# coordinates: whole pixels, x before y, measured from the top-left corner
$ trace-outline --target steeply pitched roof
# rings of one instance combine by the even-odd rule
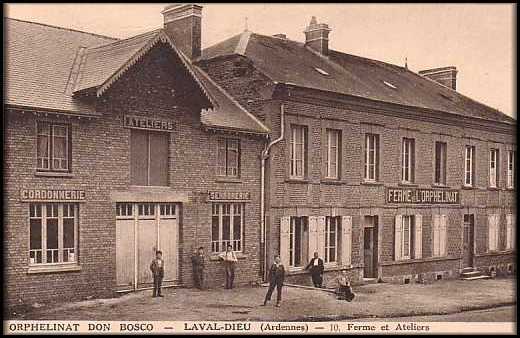
[[[5,96],[4,103],[15,106],[74,112],[86,114],[93,114],[91,110],[80,101],[66,93],[71,69],[80,47],[93,47],[117,41],[116,39],[88,33],[46,25],[8,18],[4,18],[4,25],[6,40],[4,47],[6,69],[4,75]]]
[[[200,60],[209,60],[217,57],[241,54],[251,60],[257,68],[273,81],[331,92],[402,105],[424,108],[477,118],[516,124],[514,119],[497,110],[469,98],[453,90],[421,76],[405,68],[378,61],[330,50],[328,58],[321,56],[300,42],[248,32],[244,32],[204,50]]]
[[[119,40],[66,29],[11,19],[6,19],[7,33],[7,44],[5,48],[8,58],[6,75],[4,79],[7,86],[6,103],[15,106],[90,114],[96,114],[92,109],[83,103],[79,97],[87,90],[95,90],[98,97],[158,42],[166,42],[178,56],[201,90],[211,103],[213,108],[201,112],[201,120],[204,125],[214,128],[264,134],[269,131],[266,127],[215,83],[200,69],[192,64],[190,60],[174,45],[162,28],[126,39]]]

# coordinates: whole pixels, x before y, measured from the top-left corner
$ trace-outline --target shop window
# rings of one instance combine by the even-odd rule
[[[30,265],[64,263],[77,262],[77,249],[78,245],[77,241],[78,225],[78,205],[71,203],[34,203],[29,206],[30,215],[29,220],[30,243],[29,252]]]
[[[243,251],[243,245],[244,213],[245,208],[243,203],[212,203],[212,223],[211,234],[212,252],[217,253],[226,251],[227,245],[232,245],[234,251]]]
[[[71,145],[70,128],[68,125],[43,122],[37,122],[37,143],[36,147],[37,151],[37,171],[49,171],[66,172],[70,171],[71,155]]]
[[[327,140],[326,165],[326,178],[331,179],[339,179],[340,172],[341,156],[341,130],[328,129],[326,130]]]
[[[131,168],[130,177],[132,185],[143,186],[168,186],[169,156],[169,133],[163,132],[148,131],[136,129],[131,129],[130,134],[130,154]]]
[[[415,178],[414,176],[415,170],[415,140],[408,138],[403,138],[402,145],[402,183],[413,183]]]
[[[307,156],[306,152],[307,146],[307,129],[305,126],[297,125],[291,125],[290,153],[290,177],[294,179],[304,179],[306,174],[306,166]]]
[[[434,183],[441,185],[446,185],[446,167],[447,145],[445,142],[435,142],[435,176]]]
[[[498,183],[499,179],[498,175],[499,171],[498,167],[499,165],[499,150],[497,149],[490,149],[489,160],[489,186],[492,187],[498,187]]]
[[[366,134],[365,137],[365,180],[367,181],[374,182],[378,180],[379,170],[379,135],[371,134]]]
[[[238,177],[240,168],[240,143],[238,139],[222,138],[218,140],[217,155],[217,175],[221,176],[232,177]]]

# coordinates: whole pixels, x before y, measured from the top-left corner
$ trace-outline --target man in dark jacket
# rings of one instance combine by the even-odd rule
[[[310,270],[312,281],[315,287],[321,288],[322,286],[323,281],[324,263],[322,259],[318,257],[318,252],[314,252],[314,256],[309,262],[305,268],[305,270]]]
[[[150,267],[153,277],[153,286],[154,284],[153,293],[153,297],[164,297],[161,293],[161,286],[164,275],[164,262],[162,258],[162,253],[159,249],[157,252],[156,250],[156,258],[151,261]]]
[[[192,256],[193,275],[195,287],[201,290],[203,289],[203,287],[204,277],[203,277],[205,265],[204,255],[204,251],[203,247],[199,247],[197,253]]]
[[[283,264],[281,264],[281,260],[279,255],[274,258],[275,262],[272,265],[269,271],[268,277],[269,283],[269,287],[264,301],[263,306],[266,306],[267,302],[271,300],[271,296],[273,292],[276,286],[277,292],[277,301],[276,306],[280,307],[282,296],[282,289],[284,281],[285,274],[285,270]]]

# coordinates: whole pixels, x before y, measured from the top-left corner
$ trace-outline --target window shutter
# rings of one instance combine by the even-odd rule
[[[433,256],[436,257],[440,255],[440,215],[435,214],[434,216],[433,214]]]
[[[402,236],[402,215],[396,215],[395,218],[395,230],[394,251],[394,260],[401,260]]]
[[[506,217],[506,249],[511,249],[512,247],[512,214],[507,214]]]
[[[352,216],[342,216],[342,224],[341,222],[342,233],[341,244],[342,242],[341,253],[341,264],[348,268],[351,264],[352,240]]]
[[[289,251],[290,229],[290,217],[281,217],[280,224],[280,255],[282,264],[287,268],[288,268],[290,264],[289,259]]]
[[[516,214],[513,214],[511,215],[512,219],[512,226],[511,243],[511,247],[513,250],[516,246]]]
[[[308,251],[308,258],[310,259],[312,258],[315,251],[318,251],[318,217],[316,216],[309,216],[309,230]]]
[[[441,215],[440,218],[441,222],[440,223],[440,229],[439,233],[440,237],[440,256],[446,256],[447,254],[447,215]]]
[[[495,229],[494,231],[495,223],[495,219],[494,215],[488,215],[488,249],[489,251],[493,251],[496,249],[495,246],[495,238],[494,240],[495,234]]]
[[[325,216],[319,216],[318,218],[317,216],[318,222],[317,221],[318,226],[317,233],[318,234],[317,243],[317,250],[319,254],[319,255],[323,260],[325,257],[325,238],[326,234],[325,223]]]
[[[416,215],[415,216],[415,236],[414,240],[415,248],[415,254],[414,259],[418,259],[422,258],[422,215],[418,214]]]

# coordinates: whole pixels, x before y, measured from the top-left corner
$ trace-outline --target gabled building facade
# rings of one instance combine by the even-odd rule
[[[515,198],[516,120],[456,92],[456,67],[445,67],[414,73],[406,68],[335,51],[328,47],[330,27],[313,19],[305,30],[305,43],[288,40],[284,34],[266,36],[246,31],[204,50],[197,64],[271,129],[271,145],[265,154],[268,188],[265,217],[265,243],[267,264],[277,252],[289,268],[288,279],[298,283],[310,283],[310,277],[304,268],[315,251],[325,260],[326,284],[333,285],[333,278],[339,269],[347,269],[354,282],[382,281],[408,283],[459,277],[463,271],[479,270],[486,273],[512,273],[515,269],[515,248],[516,202]]]

